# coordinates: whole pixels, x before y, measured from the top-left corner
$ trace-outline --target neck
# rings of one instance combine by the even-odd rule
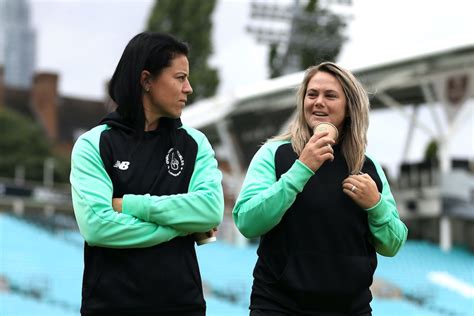
[[[144,130],[147,131],[156,130],[154,129],[158,128],[159,122],[159,120],[162,116],[159,110],[158,112],[155,107],[153,107],[150,100],[148,95],[145,95],[142,100],[143,104],[143,108],[145,119],[145,123]]]
[[[147,110],[145,107],[144,111],[145,119],[145,123],[144,130],[147,131],[155,130],[157,128],[159,124],[159,120],[161,116],[159,114],[152,112],[154,111]]]

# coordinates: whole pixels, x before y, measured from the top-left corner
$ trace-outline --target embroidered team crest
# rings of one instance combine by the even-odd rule
[[[168,152],[165,158],[165,162],[167,166],[169,174],[176,177],[180,175],[184,167],[184,161],[183,157],[180,152],[176,149],[175,148],[171,148]]]

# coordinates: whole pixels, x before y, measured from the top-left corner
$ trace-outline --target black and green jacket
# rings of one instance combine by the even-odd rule
[[[102,121],[100,125],[82,135],[75,144],[72,154],[71,177],[73,206],[79,229],[85,240],[84,268],[81,315],[136,315],[205,310],[201,280],[191,233],[208,231],[220,223],[223,215],[223,195],[221,183],[222,175],[218,169],[213,150],[205,136],[199,131],[182,125],[180,120],[162,118],[157,129],[138,137],[133,129],[122,121],[118,113],[113,113]],[[115,212],[112,207],[112,198],[123,197],[122,213]]]
[[[342,191],[342,181],[350,175],[339,145],[334,146],[334,161],[324,163],[315,173],[300,161],[288,141],[270,141],[260,148],[252,160],[233,212],[234,219],[240,231],[249,238],[261,236],[260,244],[257,252],[259,257],[254,270],[254,280],[251,298],[251,309],[275,310],[294,315],[356,315],[370,313],[371,294],[369,288],[377,265],[376,252],[386,256],[394,256],[407,239],[407,228],[400,220],[389,185],[380,165],[367,155],[362,171],[370,175],[376,183],[381,196],[380,201],[370,209],[361,209]]]

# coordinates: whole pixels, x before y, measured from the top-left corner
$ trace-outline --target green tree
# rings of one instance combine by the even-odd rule
[[[319,6],[318,0],[308,0],[300,7],[296,7],[291,24],[291,32],[288,36],[288,40],[286,44],[275,42],[270,44],[268,59],[270,74],[272,78],[291,72],[303,70],[322,61],[334,61],[340,52],[345,39],[343,32],[346,26],[345,18]]]
[[[6,177],[11,178],[15,176],[15,169],[18,167],[23,167],[25,171],[25,178],[31,180],[42,180],[43,176],[43,165],[46,158],[53,158],[56,166],[55,177],[56,181],[67,182],[69,171],[69,158],[56,155],[52,152],[52,147],[41,128],[33,121],[5,108],[0,108],[0,137],[0,177]]]
[[[310,19],[303,19],[296,22],[296,32],[303,34],[305,42],[310,42],[317,41],[316,45],[302,46],[299,52],[295,52],[300,55],[300,65],[301,69],[305,69],[312,65],[318,64],[323,61],[334,61],[339,54],[345,39],[343,34],[346,24],[342,17],[333,13],[326,9],[320,8],[317,0],[309,0],[303,12],[310,16],[318,17],[314,20]]]
[[[438,162],[438,143],[436,139],[432,139],[427,145],[425,149],[424,156],[424,161],[431,162]]]
[[[211,39],[212,23],[212,14],[215,8],[216,0],[156,0],[148,21],[147,30],[168,33],[172,34],[178,38],[188,43],[190,47],[190,53],[188,57],[190,64],[190,81],[194,91],[192,95],[188,98],[189,103],[211,96],[215,94],[219,84],[219,77],[217,69],[213,68],[208,64],[208,60],[213,51]]]
[[[278,44],[276,43],[271,43],[270,46],[268,58],[268,64],[270,72],[270,78],[273,78],[278,77],[282,75],[281,70],[282,70],[279,64]]]

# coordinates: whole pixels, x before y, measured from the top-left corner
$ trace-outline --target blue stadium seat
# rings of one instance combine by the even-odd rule
[[[79,233],[64,231],[54,234],[15,216],[0,213],[0,276],[6,278],[11,286],[24,292],[0,292],[0,316],[25,315],[78,315],[80,305],[82,272],[83,268],[82,239]],[[379,264],[374,278],[388,282],[402,291],[402,299],[383,299],[375,296],[372,306],[374,316],[427,316],[456,315],[461,316],[474,315],[474,298],[464,296],[459,292],[432,280],[432,273],[445,273],[467,284],[472,288],[474,284],[474,255],[463,249],[456,248],[449,252],[442,252],[436,244],[420,241],[408,241],[397,256],[393,258],[378,256]],[[248,315],[249,298],[253,279],[252,274],[257,257],[256,246],[237,248],[219,241],[211,244],[195,247],[200,265],[207,304],[207,316],[236,315]],[[41,295],[41,299],[35,299],[34,293]]]

